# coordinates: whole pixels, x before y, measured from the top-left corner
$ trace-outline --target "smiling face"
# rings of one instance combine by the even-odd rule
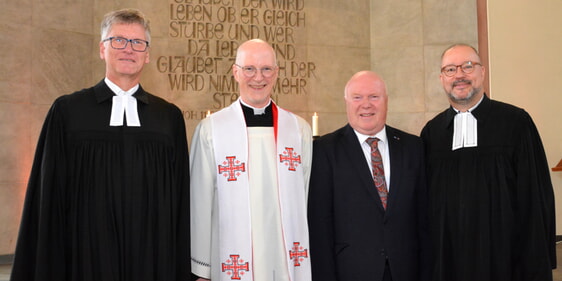
[[[366,135],[374,135],[383,129],[386,121],[388,100],[385,83],[380,76],[373,72],[367,71],[363,71],[354,75],[347,84],[345,90],[345,99],[347,116],[350,126],[360,133]]]
[[[236,63],[232,68],[233,76],[239,85],[240,97],[246,104],[258,108],[265,107],[269,102],[273,87],[278,75],[278,70],[275,57],[275,53],[272,47],[264,41],[260,40],[251,40],[241,44],[237,52]],[[241,67],[248,67],[253,66],[257,71],[253,77],[247,77]],[[274,68],[274,74],[270,77],[264,77],[260,70],[264,68]]]
[[[453,76],[447,76],[442,73],[440,75],[440,80],[452,106],[462,111],[469,109],[475,105],[481,98],[483,94],[483,82],[485,74],[485,70],[483,66],[476,64],[474,66],[474,71],[468,74],[463,72],[459,66],[456,72]],[[449,49],[443,54],[441,67],[452,65],[454,66],[461,65],[466,62],[481,63],[479,56],[470,46],[458,45]]]
[[[106,77],[115,82],[124,79],[129,79],[138,83],[141,72],[145,64],[149,62],[149,54],[148,49],[144,52],[133,51],[130,41],[127,45],[126,48],[121,50],[112,48],[110,41],[103,41],[99,43],[100,49],[100,58],[106,61]],[[129,24],[125,23],[117,23],[112,26],[107,34],[106,38],[113,37],[123,37],[129,39],[138,39],[147,40],[144,27],[140,24],[134,23]]]

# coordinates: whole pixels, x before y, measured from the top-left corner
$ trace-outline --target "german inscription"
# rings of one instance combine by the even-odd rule
[[[238,46],[244,41],[255,38],[260,38],[270,43],[276,52],[279,69],[279,76],[273,88],[272,98],[276,100],[281,96],[289,95],[304,99],[308,92],[309,80],[315,78],[316,64],[306,60],[306,42],[298,42],[305,39],[304,29],[306,25],[305,0],[174,0],[168,4],[169,18],[168,37],[181,44],[181,52],[157,57],[156,62],[158,72],[165,75],[169,90],[184,94],[202,94],[208,97],[208,107],[188,110],[184,112],[187,119],[203,119],[208,110],[215,111],[229,105],[238,98],[238,86],[231,73],[231,68],[234,62]]]

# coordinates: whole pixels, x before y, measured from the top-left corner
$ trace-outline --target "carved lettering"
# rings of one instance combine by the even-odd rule
[[[289,96],[301,97],[308,94],[309,80],[317,78],[317,68],[315,63],[307,60],[306,42],[298,42],[305,39],[306,15],[305,0],[171,0],[167,5],[169,15],[168,30],[168,37],[183,46],[183,51],[162,55],[156,58],[156,70],[166,77],[169,89],[188,95],[201,94],[209,97],[208,105],[196,105],[202,108],[184,111],[185,119],[204,119],[208,110],[217,111],[239,99],[238,84],[232,75],[232,69],[239,45],[249,39],[262,38],[271,44],[276,54],[278,66],[278,77],[273,86],[272,98],[277,101],[280,97]]]

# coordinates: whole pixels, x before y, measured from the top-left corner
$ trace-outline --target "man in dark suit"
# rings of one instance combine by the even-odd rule
[[[385,83],[379,75],[370,71],[361,71],[352,76],[345,88],[345,97],[348,125],[318,139],[314,143],[308,209],[312,271],[313,281],[364,281],[371,280],[416,281],[429,279],[429,244],[427,226],[427,198],[423,146],[420,138],[385,125],[388,100]]]

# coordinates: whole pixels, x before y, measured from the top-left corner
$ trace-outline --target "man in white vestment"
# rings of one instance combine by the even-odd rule
[[[305,120],[277,106],[271,99],[272,88],[277,79],[278,73],[275,52],[267,42],[257,39],[244,42],[238,49],[235,63],[232,67],[233,76],[239,85],[240,97],[236,102],[202,120],[194,133],[190,156],[191,168],[191,256],[192,272],[202,280],[311,281],[309,245],[306,212],[307,196],[311,162],[312,136],[310,127]]]

